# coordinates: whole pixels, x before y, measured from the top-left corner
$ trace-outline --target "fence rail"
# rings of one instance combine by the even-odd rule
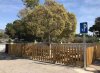
[[[28,58],[39,61],[47,62],[51,63],[55,63],[67,65],[77,66],[81,66],[81,67],[83,66],[84,58],[84,53],[83,44],[77,44],[79,43],[75,44],[51,44],[50,46],[46,44],[40,44],[26,43],[22,43],[18,44],[19,43],[15,44],[7,44],[8,49],[8,53],[11,55],[14,55],[20,57]],[[94,55],[94,50],[95,48],[93,44],[87,44],[87,65],[91,64],[95,58]]]

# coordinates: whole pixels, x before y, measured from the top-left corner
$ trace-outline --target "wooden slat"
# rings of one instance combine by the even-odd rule
[[[83,52],[83,48],[82,44],[51,44],[51,55],[50,52],[50,47],[48,45],[44,44],[35,44],[35,45],[31,43],[27,44],[27,43],[25,44],[9,44],[9,49],[8,51],[10,55],[29,57],[30,58],[31,56],[33,60],[48,62],[52,63],[54,62],[62,64],[73,65],[80,65],[83,61],[83,56],[84,58]],[[87,55],[88,61],[87,60],[88,64],[91,62],[92,62],[94,56],[92,55],[94,55],[93,51],[94,53],[93,47],[94,49],[94,46],[88,45]],[[96,57],[99,57],[100,56],[98,51],[96,50],[99,50],[98,47],[99,49],[100,45],[97,45],[96,49],[95,48],[95,52],[97,52],[96,55]]]

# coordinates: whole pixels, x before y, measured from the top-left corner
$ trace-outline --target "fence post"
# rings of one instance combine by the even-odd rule
[[[5,53],[8,54],[9,44],[5,44]]]
[[[86,49],[87,49],[86,44],[86,34],[84,32],[83,37],[83,45],[84,49],[83,47],[84,51],[84,69],[86,69],[87,63],[87,58],[86,60],[87,56]]]
[[[51,42],[49,46],[50,51],[50,55],[49,55],[51,59]]]
[[[6,49],[8,49],[8,54],[11,55],[12,54],[11,50],[12,48],[12,44],[14,43],[9,43],[7,44],[6,45]]]

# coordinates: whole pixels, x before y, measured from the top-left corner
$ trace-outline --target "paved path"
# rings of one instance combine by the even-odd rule
[[[0,73],[94,73],[92,72],[84,71],[84,70],[80,68],[76,68],[65,66],[52,64],[40,62],[30,60],[24,59],[16,59],[15,57],[15,59],[11,57],[7,56],[9,55],[3,54],[1,52],[0,57]]]

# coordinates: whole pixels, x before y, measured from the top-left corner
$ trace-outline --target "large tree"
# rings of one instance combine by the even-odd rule
[[[95,24],[91,27],[90,27],[89,31],[94,32],[97,37],[100,37],[100,17],[97,17],[95,20]]]
[[[25,22],[21,20],[16,20],[12,23],[8,23],[6,26],[6,30],[5,28],[6,32],[5,32],[10,38],[14,39],[17,38],[18,40],[22,40],[23,39],[25,41],[34,41],[34,39],[41,39],[29,33],[29,31],[26,27],[27,24]]]
[[[67,11],[66,10],[63,6],[64,5],[61,5],[57,3],[54,1],[47,1],[43,4],[45,5],[40,5],[36,6],[32,12],[26,17],[24,19],[27,25],[26,26],[30,34],[32,34],[38,37],[42,37],[40,38],[47,40],[52,40],[52,38],[57,38],[58,40],[59,36],[61,41],[62,37],[63,37],[67,39],[71,38],[74,34],[75,33],[76,25],[76,19],[74,14],[70,13]]]
[[[20,39],[24,38],[25,40],[27,39],[28,41],[31,37],[34,41],[34,39],[39,39],[47,41],[51,42],[50,41],[50,40],[53,41],[58,41],[58,42],[62,40],[62,39],[66,39],[66,41],[64,40],[66,42],[70,41],[73,37],[75,33],[76,27],[76,18],[74,14],[67,11],[66,10],[63,6],[52,0],[45,0],[45,3],[41,5],[40,3],[39,5],[39,3],[34,6],[32,5],[30,5],[30,1],[36,1],[34,0],[29,0],[29,3],[28,0],[24,0],[24,2],[26,6],[26,8],[25,9],[21,11],[20,18],[21,16],[20,20],[15,20],[10,28],[13,27],[14,35],[12,36],[15,36]],[[8,24],[6,28],[8,31]],[[27,5],[29,4],[30,6]]]

